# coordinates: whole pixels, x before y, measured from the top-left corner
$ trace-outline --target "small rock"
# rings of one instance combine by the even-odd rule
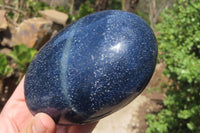
[[[54,22],[58,24],[60,24],[64,26],[65,26],[68,19],[68,15],[64,13],[54,10],[46,10],[38,12],[45,18]]]
[[[0,31],[5,30],[7,29],[8,25],[5,17],[6,11],[4,10],[0,10],[0,19],[1,17],[0,22]]]
[[[13,35],[12,36],[9,40],[8,38],[3,39],[2,44],[3,46],[7,45],[10,47],[12,47],[18,44],[24,44],[28,46],[29,48],[33,48],[33,47],[38,49],[44,44],[48,41],[51,36],[52,30],[52,21],[41,18],[32,18],[26,20],[19,25],[19,27],[17,27],[15,32],[11,34]]]

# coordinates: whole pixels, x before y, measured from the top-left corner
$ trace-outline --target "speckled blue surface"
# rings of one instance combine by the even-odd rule
[[[47,113],[59,124],[81,124],[95,121],[116,111],[123,107],[133,100],[136,96],[140,94],[150,80],[155,68],[157,53],[157,46],[156,39],[153,32],[145,22],[139,17],[131,13],[115,10],[99,12],[85,17],[72,24],[60,32],[41,49],[30,65],[27,72],[25,80],[25,96],[26,102],[30,110],[34,113],[43,112]]]

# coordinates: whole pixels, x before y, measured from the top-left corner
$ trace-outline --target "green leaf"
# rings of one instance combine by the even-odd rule
[[[183,110],[178,113],[178,118],[184,119],[188,119],[192,114],[191,114],[190,110]]]
[[[187,122],[187,126],[190,130],[194,130],[195,127],[193,122],[189,122],[188,124]]]
[[[19,45],[16,45],[13,50],[9,55],[15,62],[17,65],[19,70],[25,72],[29,64],[33,59],[37,52],[35,49],[29,48],[25,45],[23,44]]]
[[[0,78],[1,78],[8,75],[9,74],[11,74],[13,70],[9,65],[5,54],[0,54]]]
[[[81,6],[79,8],[79,13],[76,18],[77,19],[81,18],[94,12],[94,9],[89,6],[90,4],[91,3],[86,3],[88,2],[81,4]]]

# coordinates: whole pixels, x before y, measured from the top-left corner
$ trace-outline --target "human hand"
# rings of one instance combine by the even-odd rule
[[[57,126],[51,117],[44,113],[38,113],[37,115],[33,116],[29,110],[25,102],[24,89],[24,77],[12,95],[10,99],[9,99],[1,112],[0,117],[0,133],[91,133],[97,123],[88,124],[84,125],[72,126]]]

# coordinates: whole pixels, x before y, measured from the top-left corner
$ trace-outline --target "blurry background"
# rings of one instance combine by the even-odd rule
[[[153,77],[149,84],[146,88],[144,92],[125,108],[101,120],[93,132],[96,133],[156,133],[200,133],[200,121],[197,119],[200,118],[200,0],[0,0],[0,111],[25,73],[28,66],[37,52],[45,43],[62,29],[71,23],[84,16],[101,10],[116,9],[132,12],[140,16],[149,24],[156,34],[159,46],[159,52],[157,66]]]

